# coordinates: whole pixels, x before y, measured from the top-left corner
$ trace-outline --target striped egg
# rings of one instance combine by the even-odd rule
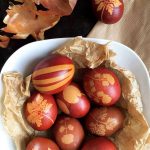
[[[58,93],[64,89],[71,81],[73,77],[75,70],[75,68],[72,62],[72,60],[65,56],[57,54],[54,54],[50,55],[39,62],[34,69],[32,76],[32,82],[35,89],[42,93],[49,94],[54,94]]]

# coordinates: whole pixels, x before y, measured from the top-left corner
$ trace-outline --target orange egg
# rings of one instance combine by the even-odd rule
[[[63,91],[56,95],[56,100],[59,107],[64,113],[73,117],[78,118],[84,117],[88,112],[90,108],[90,102],[87,97],[80,89],[78,85],[74,83],[72,83],[68,85]]]
[[[103,107],[99,108],[95,108],[90,111],[86,118],[86,127],[90,133],[100,136],[110,136],[123,127],[123,125],[125,117],[121,110],[119,108],[115,107]]]
[[[56,122],[54,126],[53,133],[54,131],[54,135],[56,142],[61,149],[62,150],[78,150],[84,138],[84,131],[82,126],[78,120],[74,118],[62,116],[59,116],[59,117]]]
[[[83,146],[81,150],[117,150],[117,148],[113,142],[108,139],[104,137],[97,137],[93,138],[87,141]]]
[[[120,83],[118,78],[113,71],[107,68],[95,68],[86,73],[84,77],[84,88],[86,92],[86,93],[91,99],[92,100],[96,103],[100,105],[107,106],[113,105],[114,104],[119,100],[121,93],[121,88]]]
[[[122,0],[92,0],[93,9],[98,19],[103,22],[107,24],[112,24],[118,22],[121,18],[123,14],[124,10],[124,4]]]
[[[57,115],[57,106],[55,101],[52,95],[42,94],[38,92],[36,92],[32,94],[31,97],[28,98],[24,105],[24,114],[27,121],[33,129],[41,131],[46,130],[51,127],[54,123],[56,119]]]
[[[48,56],[39,62],[34,69],[32,76],[32,81],[33,85],[39,92],[49,94],[55,94],[63,90],[71,81],[74,75],[75,69],[74,64],[73,66],[72,60],[65,56],[56,54],[53,54]]]

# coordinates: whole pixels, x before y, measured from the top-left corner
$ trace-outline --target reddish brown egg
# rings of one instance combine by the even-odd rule
[[[119,108],[115,107],[102,107],[100,108],[96,108],[90,111],[90,112],[86,118],[85,125],[86,123],[86,128],[93,134],[100,136],[110,136],[123,127],[123,125],[125,117],[121,110]]]
[[[112,24],[118,22],[121,18],[123,14],[124,10],[124,4],[122,0],[92,0],[93,9],[98,19],[103,22],[107,24]]]
[[[56,140],[57,143],[62,150],[78,150],[79,147],[84,137],[84,131],[81,124],[80,123],[77,119],[68,117],[61,116],[56,122],[54,126],[53,132],[54,130],[54,136]]]
[[[27,100],[24,106],[24,111],[25,117],[27,121],[31,126],[33,129],[41,131],[44,130],[46,130],[51,127],[54,123],[56,119],[57,115],[57,107],[56,102],[55,102],[53,97],[50,95],[43,94],[39,93],[35,92],[37,93],[32,94],[30,98],[28,99]]]
[[[63,91],[58,94],[56,100],[59,107],[64,113],[69,115],[75,118],[80,118],[86,115],[88,112],[90,108],[90,103],[85,94],[82,93],[77,84],[73,83],[72,83],[66,87]]]
[[[49,94],[54,94],[59,92],[63,90],[71,81],[73,77],[75,69],[71,59],[68,58],[68,57],[56,54],[52,54],[45,58],[37,64],[33,72],[32,77],[32,81],[33,85],[39,92]]]
[[[51,140],[47,138],[39,137],[37,137],[35,138],[29,142],[29,143],[26,148],[26,150],[60,150],[58,146],[57,147],[56,143]]]
[[[121,89],[119,81],[117,77],[114,72],[109,69],[105,68],[96,68],[92,70],[85,74],[84,79],[84,88],[87,94],[92,100],[98,104],[105,106],[109,106],[114,104],[119,100],[121,93]]]
[[[93,138],[87,141],[83,146],[81,150],[117,150],[117,149],[114,143],[110,141],[110,140],[104,137],[95,137],[97,138]]]

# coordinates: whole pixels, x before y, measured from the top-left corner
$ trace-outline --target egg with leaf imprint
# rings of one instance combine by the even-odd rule
[[[121,93],[121,88],[119,80],[115,73],[111,70],[107,68],[103,68],[99,67],[98,68],[92,69],[88,72],[85,75],[83,81],[84,79],[84,89],[86,93],[91,99],[92,100],[96,103],[100,105],[106,106],[110,106],[114,104],[119,100]]]
[[[124,5],[123,0],[92,0],[93,12],[94,10],[95,14],[99,20],[107,24],[113,24],[117,22],[122,18],[124,10]]]
[[[95,108],[90,111],[85,120],[85,124],[88,131],[92,134],[100,136],[110,136],[116,132],[123,127],[125,117],[122,111],[117,107],[103,107],[99,108]]]
[[[54,125],[53,131],[56,142],[59,146],[61,149],[62,150],[78,150],[84,138],[84,132],[83,128],[81,124],[77,119],[69,117],[63,116],[59,116],[59,117]]]
[[[24,105],[24,114],[27,121],[33,129],[41,131],[46,130],[51,127],[54,123],[56,119],[57,115],[57,106],[55,101],[53,97],[54,96],[38,93],[40,92],[36,92],[32,94],[31,97],[28,98]]]
[[[59,107],[64,113],[75,118],[80,118],[85,116],[88,112],[90,108],[90,102],[85,94],[82,92],[77,84],[72,82],[72,83],[67,86],[64,90],[56,95],[56,100]]]

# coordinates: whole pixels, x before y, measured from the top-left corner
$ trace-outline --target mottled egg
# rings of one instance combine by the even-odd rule
[[[71,81],[73,77],[75,70],[75,68],[72,62],[72,60],[65,56],[56,54],[51,54],[39,62],[34,69],[32,76],[32,81],[33,85],[39,92],[49,94],[55,94],[63,90]]]
[[[124,9],[124,5],[123,0],[92,0],[93,9],[98,19],[103,22],[107,24],[113,24],[119,21],[123,15]]]
[[[36,92],[32,94],[30,98],[28,98],[24,105],[24,114],[27,121],[31,126],[33,129],[41,131],[44,130],[46,130],[51,127],[54,123],[56,119],[57,115],[57,106],[55,101],[53,97],[54,96],[38,93],[40,92]]]
[[[121,88],[118,77],[116,76],[114,72],[107,68],[95,68],[86,73],[84,77],[84,88],[86,92],[86,93],[91,99],[92,100],[98,104],[101,105],[105,106],[109,106],[114,104],[119,100],[121,93]]]
[[[117,148],[113,142],[108,139],[104,137],[95,137],[97,138],[93,138],[87,141],[83,146],[81,150],[117,150]]]
[[[79,147],[84,137],[84,131],[82,126],[78,120],[74,118],[62,116],[60,116],[56,122],[54,126],[53,133],[54,131],[54,136],[56,140],[56,142],[62,150],[78,150]]]
[[[88,112],[90,108],[90,103],[88,99],[85,94],[83,94],[77,84],[73,83],[72,83],[69,85],[61,92],[56,96],[56,100],[59,107],[64,113],[71,116],[75,118],[80,118],[86,115]]]
[[[121,110],[119,108],[115,107],[102,107],[100,108],[96,108],[90,111],[86,118],[85,122],[87,130],[91,133],[100,136],[110,136],[123,127],[123,125],[125,117]]]
[[[55,142],[47,138],[39,137],[37,137],[35,138],[29,142],[26,148],[26,150],[60,150],[58,146],[57,146]]]

